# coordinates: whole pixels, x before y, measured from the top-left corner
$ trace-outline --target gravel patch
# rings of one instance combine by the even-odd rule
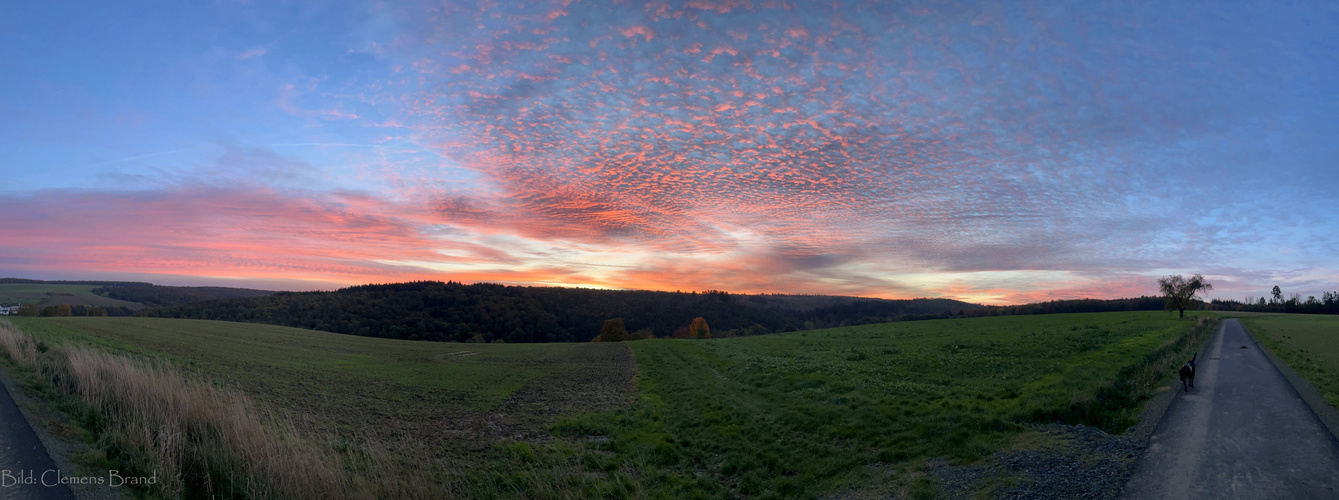
[[[1134,436],[1112,436],[1096,428],[1079,425],[1072,426],[1056,423],[1030,429],[1041,434],[1043,444],[1031,449],[1002,451],[991,456],[982,464],[955,467],[942,460],[930,462],[928,472],[936,479],[946,498],[1040,499],[1115,499],[1130,476],[1144,447],[1143,441]]]

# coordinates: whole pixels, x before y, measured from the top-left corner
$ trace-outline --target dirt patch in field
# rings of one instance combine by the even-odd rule
[[[492,411],[490,420],[499,422],[507,438],[531,440],[548,436],[547,428],[563,416],[580,413],[610,410],[626,406],[630,403],[633,391],[633,382],[636,371],[634,358],[629,348],[623,343],[591,343],[579,345],[565,352],[563,364],[570,367],[551,376],[536,380],[511,396]]]
[[[618,343],[591,343],[577,345],[536,362],[553,364],[556,369],[549,375],[535,379],[488,412],[464,412],[439,420],[441,434],[435,436],[447,445],[476,450],[485,449],[502,440],[545,441],[551,437],[548,428],[566,415],[611,410],[628,405],[632,398],[635,363],[632,353],[626,345]]]
[[[636,369],[633,354],[624,343],[589,343],[560,349],[534,360],[532,365],[549,365],[550,373],[532,380],[501,403],[485,411],[470,410],[444,400],[446,394],[414,394],[411,400],[398,402],[376,401],[375,394],[405,394],[407,389],[388,386],[350,388],[362,411],[351,412],[335,410],[339,406],[307,401],[294,405],[316,415],[294,416],[300,425],[316,436],[338,435],[337,440],[347,439],[401,456],[432,456],[470,461],[503,440],[542,442],[553,438],[548,429],[566,415],[603,411],[627,406],[632,400]],[[464,349],[434,357],[439,362],[466,362],[471,351]],[[291,400],[278,406],[293,405]],[[444,401],[438,406],[430,401]]]

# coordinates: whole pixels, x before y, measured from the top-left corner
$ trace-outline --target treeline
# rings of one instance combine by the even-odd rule
[[[1339,314],[1339,291],[1331,291],[1323,292],[1321,297],[1309,296],[1303,299],[1300,294],[1292,293],[1285,299],[1281,290],[1276,286],[1269,297],[1248,297],[1243,301],[1214,299],[1209,305],[1209,309],[1254,312],[1272,312],[1314,314]]]
[[[1101,300],[1097,299],[1083,299],[1059,300],[1019,305],[1003,306],[993,306],[969,312],[970,316],[1022,315],[1074,313],[1107,312],[1132,311],[1164,310],[1166,299],[1160,296],[1142,296],[1135,298],[1128,298]]]
[[[205,319],[265,323],[367,336],[416,340],[455,341],[556,342],[589,341],[609,319],[622,318],[629,332],[646,331],[657,337],[669,337],[698,317],[705,317],[714,332],[746,335],[879,322],[958,316],[985,307],[948,299],[892,300],[845,298],[834,303],[833,298],[768,295],[738,295],[715,291],[705,292],[626,291],[431,282],[357,286],[330,292],[280,292],[265,296],[212,300],[138,312],[145,316]]]
[[[714,337],[750,336],[778,332],[914,320],[1009,315],[1154,310],[1164,310],[1164,297],[1144,297],[1108,300],[1063,300],[1012,306],[984,306],[948,299],[883,300],[846,297],[760,294],[742,295],[717,291],[697,292],[629,291],[428,282],[355,286],[331,292],[279,292],[271,295],[206,301],[141,311],[137,315],[265,323],[366,336],[415,340],[489,342],[582,342],[602,334],[609,320],[618,319],[628,338],[689,338],[689,324],[704,317]]]
[[[263,323],[374,337],[416,340],[490,342],[555,342],[590,341],[610,319],[622,319],[628,339],[662,337],[689,338],[689,325],[698,317],[711,324],[712,337],[731,337],[865,324],[960,317],[1150,310],[1164,310],[1164,297],[1062,300],[1011,306],[984,306],[948,299],[887,300],[846,297],[767,294],[745,295],[716,291],[694,292],[630,291],[429,282],[353,286],[332,292],[282,292],[216,287],[175,287],[129,282],[105,282],[95,292],[109,297],[153,306],[134,315]],[[79,315],[131,315],[129,308],[76,306],[69,309],[25,309],[21,314],[52,316]],[[1339,302],[1338,291],[1321,299],[1280,305],[1296,313]],[[1221,300],[1200,306],[1211,309],[1228,309]],[[58,283],[8,279],[0,282]],[[60,284],[93,284],[73,281]]]
[[[77,316],[125,317],[134,315],[135,310],[124,306],[96,306],[63,304],[43,307],[38,304],[22,304],[15,315],[26,316],[62,317]]]

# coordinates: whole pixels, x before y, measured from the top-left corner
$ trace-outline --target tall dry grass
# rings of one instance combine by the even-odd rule
[[[0,321],[0,346],[13,361],[86,405],[99,440],[133,468],[120,474],[155,477],[154,491],[165,498],[342,498],[352,496],[351,485],[342,472],[339,457],[330,450],[306,442],[291,425],[274,418],[263,419],[250,399],[236,390],[218,387],[184,375],[164,363],[134,358],[83,347],[50,345],[32,338],[9,323]]]

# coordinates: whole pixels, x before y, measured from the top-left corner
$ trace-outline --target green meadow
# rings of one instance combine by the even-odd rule
[[[622,345],[553,344],[473,344],[420,342],[373,338],[270,325],[198,320],[149,318],[68,317],[64,318],[15,318],[10,320],[30,335],[55,343],[79,342],[118,352],[169,360],[188,373],[237,387],[262,402],[312,421],[315,427],[344,435],[383,435],[434,427],[444,420],[477,417],[529,385],[573,376],[574,372],[593,369],[578,351],[627,351]],[[444,447],[453,444],[443,438]]]
[[[43,283],[0,283],[0,305],[4,305],[16,303],[25,304],[39,304],[45,306],[57,306],[61,304],[112,307],[126,307],[133,310],[144,308],[144,304],[114,299],[92,293],[97,286],[89,285],[55,284]]]
[[[1328,315],[1281,314],[1245,317],[1241,318],[1259,342],[1304,377],[1322,393],[1331,405],[1339,407],[1339,317]]]
[[[378,458],[375,471],[345,464],[378,479],[356,482],[353,489],[379,495],[557,498],[586,497],[716,498],[725,497],[785,498],[887,492],[934,496],[937,486],[922,473],[928,458],[968,464],[1026,441],[1032,425],[1061,421],[1121,433],[1136,423],[1143,403],[1212,332],[1213,321],[1159,311],[998,317],[894,323],[713,340],[652,340],[613,344],[451,344],[375,339],[265,325],[145,318],[23,318],[15,324],[47,343],[92,345],[108,351],[167,360],[186,373],[241,389],[260,403],[295,420],[315,443]]]
[[[861,491],[871,484],[914,491],[926,485],[905,484],[926,458],[945,457],[958,462],[972,462],[1004,448],[1031,423],[1063,422],[1092,425],[1117,434],[1136,422],[1143,401],[1178,363],[1173,362],[1207,340],[1212,328],[1202,328],[1198,338],[1184,337],[1196,320],[1179,321],[1164,312],[1021,316],[883,324],[710,341],[633,342],[638,368],[640,397],[636,407],[610,415],[570,419],[557,427],[557,432],[608,437],[589,447],[609,454],[594,461],[612,472],[623,466],[637,471],[639,488],[668,496],[808,497],[846,491]],[[1160,374],[1143,373],[1149,365],[1160,365]]]
[[[0,283],[0,304],[17,303],[39,303],[49,299],[51,293],[59,293],[75,295],[92,295],[91,290],[98,287],[90,285],[70,285],[37,283],[33,284],[25,283]]]

